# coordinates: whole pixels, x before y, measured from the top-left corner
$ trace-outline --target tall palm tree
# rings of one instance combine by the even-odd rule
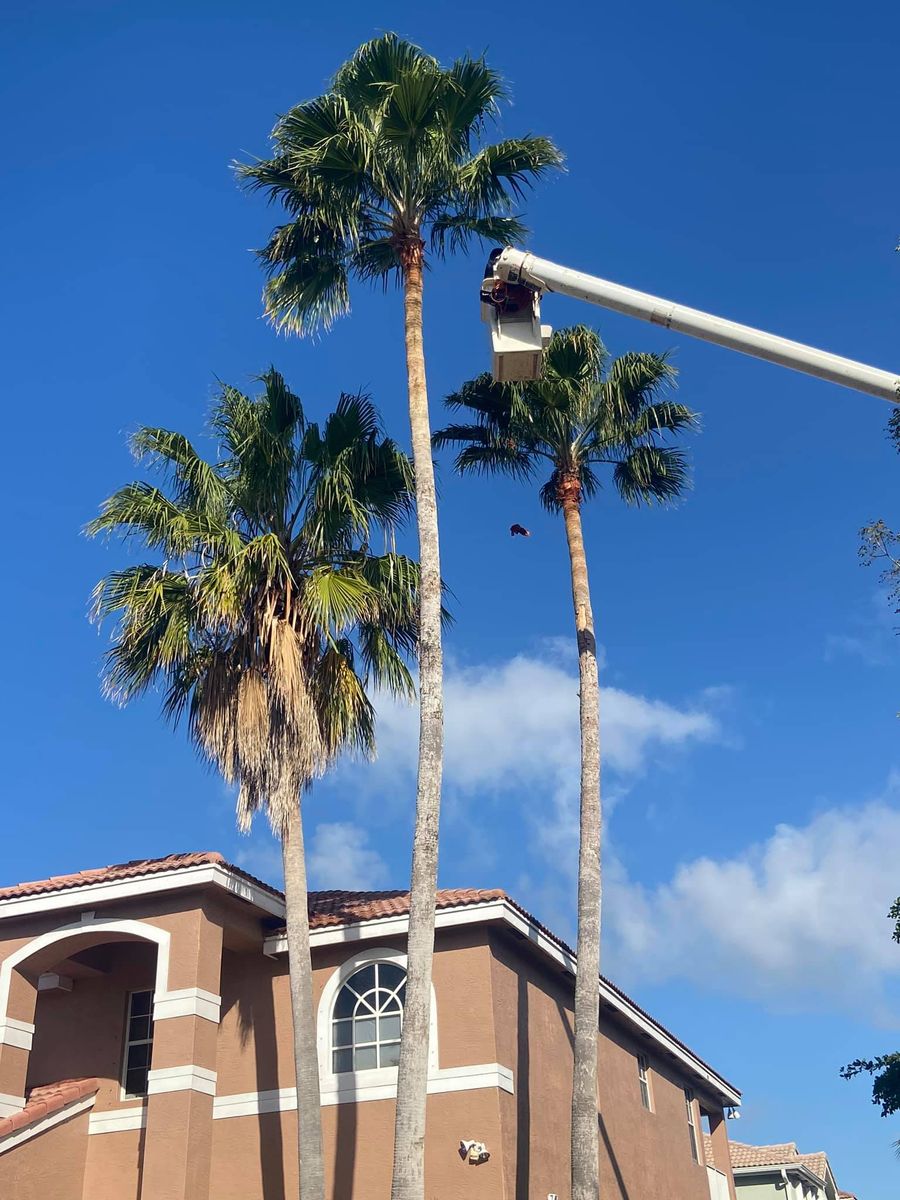
[[[480,59],[461,58],[446,69],[416,46],[388,33],[364,45],[337,72],[326,95],[297,105],[279,120],[273,132],[273,158],[237,167],[239,176],[251,189],[261,189],[286,209],[287,223],[275,229],[260,256],[268,277],[264,295],[266,311],[278,328],[304,334],[326,326],[350,309],[350,280],[400,285],[403,293],[408,394],[421,571],[419,665],[420,733],[408,944],[408,979],[396,1109],[392,1200],[422,1200],[424,1193],[424,1146],[430,1000],[443,743],[441,596],[438,528],[423,343],[422,305],[426,244],[436,259],[467,247],[473,238],[502,243],[521,239],[526,231],[512,211],[529,184],[562,161],[559,152],[547,138],[528,136],[479,146],[480,137],[505,95],[503,80]]]
[[[219,459],[208,463],[181,433],[144,427],[132,439],[136,455],[164,471],[164,487],[138,480],[108,498],[87,531],[137,539],[155,559],[107,575],[94,590],[95,614],[117,621],[106,663],[105,686],[122,703],[160,686],[165,714],[176,721],[184,716],[196,747],[238,790],[238,821],[246,829],[257,811],[264,810],[282,845],[299,1125],[298,1143],[303,1200],[324,1200],[320,1105],[300,796],[345,751],[374,754],[375,724],[367,683],[411,699],[415,689],[403,656],[416,652],[419,567],[392,550],[392,530],[412,509],[412,470],[408,458],[381,431],[378,413],[366,395],[343,395],[322,428],[305,418],[301,402],[274,369],[262,376],[263,393],[254,398],[223,385],[211,415]],[[372,553],[369,538],[380,532],[386,537],[386,552]]]
[[[526,481],[545,474],[539,495],[545,509],[563,516],[570,560],[572,592],[579,661],[581,752],[577,960],[575,991],[575,1037],[571,1135],[571,1200],[596,1200],[599,1190],[597,1095],[598,984],[600,965],[600,920],[602,899],[599,690],[595,632],[581,519],[582,504],[600,491],[602,468],[610,467],[614,486],[625,503],[636,504],[672,500],[683,492],[687,478],[683,451],[665,443],[668,435],[693,426],[697,419],[688,407],[660,397],[676,376],[665,355],[629,353],[611,362],[598,334],[583,326],[557,331],[545,352],[542,378],[527,384],[499,384],[486,374],[466,383],[445,404],[474,418],[471,423],[450,425],[433,436],[435,446],[460,445],[455,467],[461,472],[504,473]]]

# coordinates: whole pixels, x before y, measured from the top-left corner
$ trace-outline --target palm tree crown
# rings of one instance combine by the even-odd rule
[[[466,247],[472,237],[501,243],[519,240],[526,232],[512,209],[528,185],[563,159],[551,140],[531,135],[477,147],[477,142],[506,92],[501,77],[480,59],[461,58],[446,69],[416,46],[388,33],[362,46],[335,76],[326,95],[294,106],[275,126],[273,158],[236,166],[238,175],[251,189],[261,189],[287,209],[290,221],[275,229],[260,256],[269,277],[265,292],[266,313],[281,327],[304,333],[349,311],[349,278],[386,281],[422,259],[425,236],[438,255]]]
[[[550,512],[594,496],[601,487],[600,467],[610,466],[614,485],[625,502],[636,504],[675,499],[687,483],[686,459],[682,449],[665,444],[666,436],[697,425],[697,416],[688,408],[661,395],[674,382],[676,373],[665,354],[629,353],[611,361],[598,333],[580,325],[555,332],[545,352],[542,377],[526,384],[496,383],[489,374],[479,376],[445,399],[447,407],[474,415],[473,423],[449,425],[434,435],[434,446],[461,445],[455,464],[460,472],[503,473],[530,480],[543,466],[549,473],[540,491],[541,502]]]
[[[193,740],[229,781],[239,785],[239,817],[246,826],[258,808],[265,807],[277,831],[296,808],[300,792],[342,751],[374,752],[374,713],[365,689],[367,681],[411,697],[413,685],[404,657],[416,651],[418,566],[392,549],[391,532],[410,510],[412,480],[409,459],[381,432],[377,410],[365,395],[343,395],[322,427],[306,419],[301,403],[274,369],[262,376],[263,394],[255,398],[223,385],[211,415],[220,450],[218,462],[207,462],[181,433],[144,427],[132,438],[135,454],[165,471],[164,487],[139,480],[110,496],[87,531],[135,537],[158,559],[109,574],[94,590],[95,615],[118,621],[104,676],[109,693],[124,702],[158,684],[164,689],[164,710],[174,720],[186,714]],[[383,554],[372,554],[368,542],[380,530],[387,540]]]

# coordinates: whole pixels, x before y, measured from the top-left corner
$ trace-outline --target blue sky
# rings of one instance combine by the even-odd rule
[[[227,165],[237,156],[264,152],[275,115],[319,90],[358,41],[394,28],[443,58],[484,48],[515,89],[502,129],[551,134],[568,155],[568,172],[540,189],[528,209],[537,253],[886,367],[900,368],[896,50],[900,11],[886,0],[851,9],[836,3],[577,5],[453,6],[452,22],[422,5],[345,3],[334,10],[269,2],[161,3],[149,6],[76,2],[6,7],[7,29],[4,224],[6,683],[0,702],[8,749],[2,882],[183,849],[215,847],[271,878],[276,858],[263,828],[244,840],[234,830],[231,798],[146,702],[122,712],[101,698],[97,678],[104,642],[85,620],[91,585],[122,556],[78,533],[104,496],[133,475],[124,438],[138,423],[166,424],[200,438],[215,377],[243,385],[273,361],[318,414],[344,389],[371,388],[396,436],[407,437],[398,296],[356,293],[353,315],[315,345],[276,337],[260,317],[260,280],[251,255],[276,215],[236,190]],[[608,841],[605,969],[745,1091],[745,1114],[734,1136],[828,1150],[841,1185],[868,1200],[895,1196],[899,1167],[889,1147],[900,1127],[880,1119],[863,1085],[841,1082],[836,1070],[851,1057],[896,1048],[900,955],[883,914],[900,888],[900,800],[897,645],[875,574],[856,565],[857,528],[878,515],[896,523],[897,458],[884,437],[885,404],[557,298],[544,307],[553,325],[593,319],[612,350],[674,348],[683,398],[703,413],[703,433],[691,439],[695,489],[677,511],[627,512],[607,493],[585,515],[599,638],[605,650]],[[505,886],[563,933],[570,933],[577,737],[563,530],[528,491],[507,483],[460,483],[441,465],[443,565],[458,602],[448,645],[448,757],[442,883]],[[321,885],[401,885],[407,876],[414,714],[384,707],[380,764],[343,769],[309,801],[313,878]],[[426,344],[435,419],[442,396],[488,362],[476,301],[480,256],[437,270],[428,278]],[[507,536],[512,520],[535,531],[528,542]]]

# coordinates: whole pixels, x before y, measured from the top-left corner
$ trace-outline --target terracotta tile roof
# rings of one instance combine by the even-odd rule
[[[825,1152],[815,1152],[806,1154],[797,1154],[797,1160],[805,1165],[824,1182],[828,1171],[828,1160]]]
[[[309,893],[309,912],[311,928],[321,928],[409,914],[409,893],[404,891],[359,892],[344,891],[328,891]],[[502,889],[441,889],[436,894],[436,909],[444,909],[497,900],[509,899]]]
[[[803,1165],[824,1181],[828,1167],[827,1155],[823,1152],[816,1152],[804,1154],[799,1153],[795,1142],[757,1146],[731,1141],[729,1144],[732,1167],[777,1166]]]
[[[0,1119],[0,1140],[31,1125],[79,1100],[94,1094],[99,1090],[100,1082],[95,1078],[79,1079],[61,1081],[32,1088],[27,1095],[24,1109],[10,1116]]]
[[[94,884],[127,880],[205,864],[226,866],[229,870],[271,893],[277,895],[282,894],[275,889],[225,861],[222,855],[216,852],[196,852],[181,854],[173,854],[162,858],[146,860],[134,860],[126,863],[85,870],[31,882],[25,882],[0,889],[0,901],[36,896]]]

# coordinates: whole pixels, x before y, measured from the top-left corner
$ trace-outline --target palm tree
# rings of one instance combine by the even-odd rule
[[[408,979],[396,1109],[392,1200],[422,1200],[424,1189],[424,1143],[430,1000],[443,744],[441,597],[438,528],[423,343],[422,302],[427,243],[434,258],[465,249],[473,238],[502,243],[521,239],[526,232],[512,210],[530,183],[562,161],[557,149],[547,138],[528,136],[477,146],[506,91],[501,78],[480,59],[461,58],[446,69],[416,46],[388,33],[364,45],[336,73],[327,94],[295,106],[275,125],[273,158],[239,166],[237,175],[252,189],[261,189],[286,209],[288,222],[275,229],[260,256],[268,277],[264,295],[266,312],[278,328],[307,335],[350,310],[349,280],[380,283],[398,282],[403,291],[408,395],[421,572],[419,662],[420,735],[408,942]]]
[[[683,451],[664,444],[666,436],[694,425],[697,417],[687,407],[659,397],[676,376],[665,355],[629,353],[611,362],[598,334],[583,326],[557,331],[545,353],[542,378],[523,385],[497,383],[487,374],[468,382],[445,401],[449,408],[470,414],[473,423],[451,425],[434,435],[435,446],[461,445],[455,464],[458,472],[505,473],[526,482],[546,472],[539,499],[548,512],[562,512],[567,538],[579,662],[581,751],[577,961],[575,992],[575,1035],[571,1138],[571,1200],[595,1200],[599,1193],[597,1095],[598,982],[600,968],[601,838],[599,691],[595,633],[581,520],[582,503],[599,493],[601,468],[611,467],[613,485],[626,503],[668,502],[682,493],[687,479]]]
[[[412,700],[414,683],[403,658],[416,652],[419,567],[390,548],[393,529],[411,510],[412,471],[409,459],[381,431],[377,410],[365,395],[343,395],[322,428],[306,419],[300,401],[274,369],[262,376],[263,393],[255,399],[224,385],[213,408],[212,423],[219,445],[219,460],[207,463],[181,433],[145,427],[132,438],[135,455],[164,470],[166,487],[135,481],[110,496],[87,531],[138,539],[154,558],[105,576],[94,592],[94,614],[117,621],[106,663],[105,687],[121,703],[161,686],[164,713],[175,722],[184,717],[197,748],[238,790],[238,818],[245,830],[258,810],[264,810],[282,846],[297,1089],[301,1188],[304,1200],[324,1200],[320,1105],[301,810],[301,794],[345,751],[374,754],[375,724],[367,683]],[[370,536],[381,531],[387,538],[384,554],[370,551]]]

